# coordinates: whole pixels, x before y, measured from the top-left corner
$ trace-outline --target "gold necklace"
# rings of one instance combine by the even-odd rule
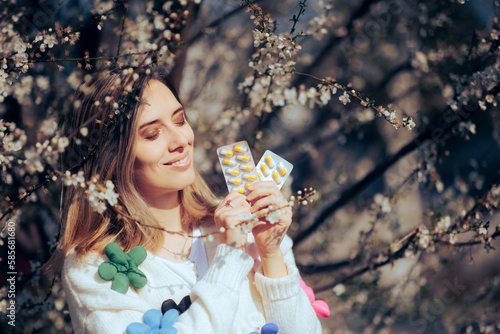
[[[162,246],[162,248],[163,248],[167,251],[175,255],[176,260],[178,257],[183,260],[187,260],[192,263],[194,268],[193,268],[197,279],[199,276],[197,269],[196,263],[187,256],[186,255],[184,252],[185,247],[187,243],[188,236],[186,234],[185,238],[185,242],[180,252],[176,252],[167,248],[168,247]]]
[[[167,248],[163,246],[163,248],[171,253],[172,253],[177,256],[175,257],[179,256],[181,256],[185,258],[186,256],[184,252],[185,247],[187,243],[188,237],[189,236],[185,235],[185,241],[182,248],[180,252],[176,252]]]

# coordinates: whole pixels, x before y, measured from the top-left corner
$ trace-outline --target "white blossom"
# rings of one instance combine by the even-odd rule
[[[39,132],[44,136],[50,136],[55,134],[58,128],[58,124],[57,121],[55,117],[52,117],[45,119],[41,124],[39,128]]]
[[[436,228],[437,231],[442,233],[447,231],[451,224],[451,220],[450,216],[447,215],[447,216],[441,218],[438,222]]]
[[[62,153],[69,144],[69,142],[68,138],[64,137],[60,137],[58,140],[58,151]]]
[[[340,96],[339,99],[344,105],[348,105],[346,104],[351,102],[351,101],[348,94],[346,93],[348,92],[344,92],[343,95]]]
[[[112,181],[108,180],[105,183],[105,187],[100,184],[97,177],[93,177],[88,183],[88,187],[86,191],[87,197],[92,208],[95,211],[102,214],[106,209],[106,201],[109,205],[113,206],[117,204],[119,195],[114,191],[114,185]]]
[[[431,239],[429,234],[429,230],[427,229],[423,229],[421,232],[419,240],[419,245],[424,249],[428,247],[430,243]]]
[[[49,35],[46,35],[44,41],[45,44],[50,48],[51,48],[55,45],[59,43],[58,42],[55,35],[53,34]]]
[[[378,192],[375,196],[374,194],[374,201],[378,206],[381,210],[382,212],[387,213],[388,213],[392,211],[392,208],[390,204],[390,199],[387,197],[379,193]]]

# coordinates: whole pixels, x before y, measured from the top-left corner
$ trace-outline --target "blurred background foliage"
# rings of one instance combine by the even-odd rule
[[[290,161],[295,167],[283,190],[288,196],[311,186],[318,192],[313,203],[295,208],[294,221],[289,233],[294,240],[296,259],[304,279],[331,308],[331,317],[321,320],[326,333],[499,333],[500,273],[494,240],[498,233],[500,143],[499,86],[499,1],[461,0],[248,1],[175,1],[3,0],[0,5],[1,119],[24,131],[26,136],[2,129],[0,203],[3,230],[1,272],[3,313],[7,306],[7,221],[16,221],[16,328],[1,322],[4,330],[31,333],[72,333],[67,305],[57,277],[44,277],[39,271],[58,239],[62,183],[50,181],[58,165],[33,148],[58,134],[58,120],[72,111],[71,95],[86,76],[93,75],[115,62],[135,66],[148,57],[170,70],[180,88],[181,98],[196,135],[196,165],[216,193],[222,196],[227,192],[216,155],[216,148],[240,140],[249,140],[256,160],[268,149]],[[282,59],[276,56],[278,42],[266,45],[266,40],[281,36],[292,52]],[[375,108],[360,103],[360,96],[374,101]],[[20,144],[16,149],[6,147],[15,136]],[[406,118],[417,126],[398,127]],[[390,122],[393,110],[399,123]],[[285,68],[285,73],[278,74],[275,68]]]

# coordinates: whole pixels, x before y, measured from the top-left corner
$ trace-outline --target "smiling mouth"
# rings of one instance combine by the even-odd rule
[[[183,166],[189,163],[189,155],[186,156],[186,157],[180,160],[178,160],[172,163],[168,163],[167,165],[176,167],[177,166]]]

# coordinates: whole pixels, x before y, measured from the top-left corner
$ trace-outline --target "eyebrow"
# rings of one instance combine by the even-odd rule
[[[151,121],[150,121],[139,126],[139,130],[140,130],[145,127],[159,122],[161,121],[159,119],[155,119]],[[177,108],[172,114],[172,117],[174,117],[177,113],[182,112],[184,111],[184,107],[180,106],[182,107]]]

